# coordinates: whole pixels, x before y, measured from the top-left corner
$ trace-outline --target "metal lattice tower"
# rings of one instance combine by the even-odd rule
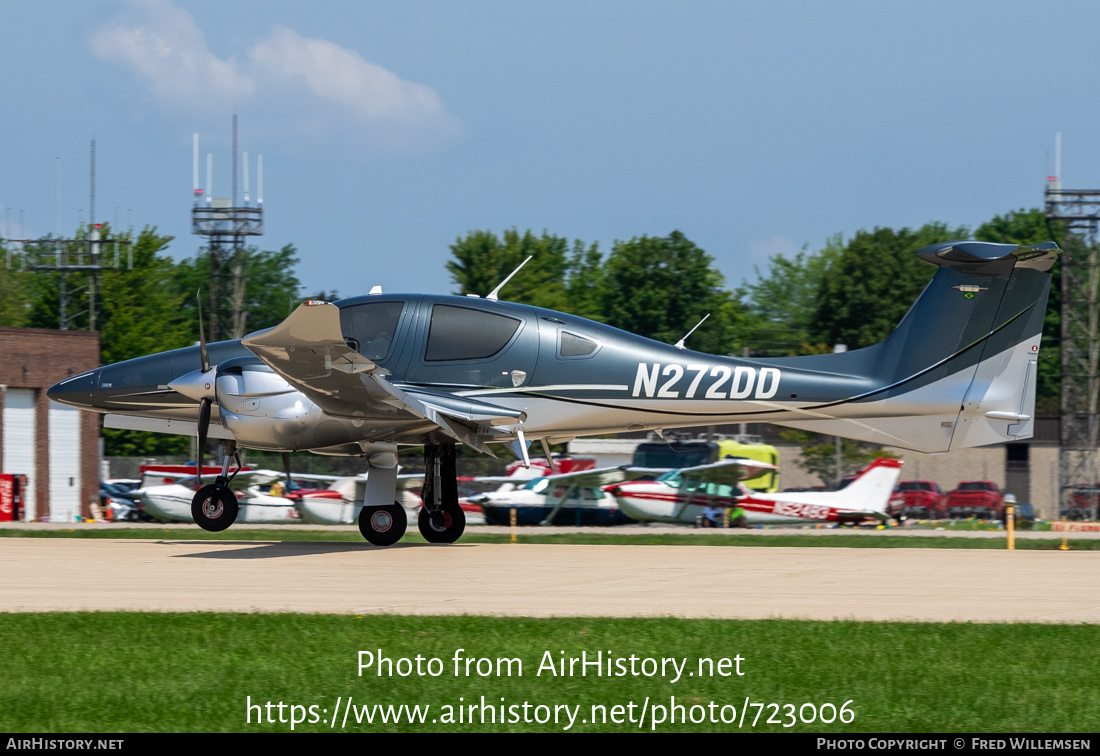
[[[244,244],[246,237],[263,235],[262,156],[258,159],[257,190],[257,204],[252,207],[249,192],[248,155],[244,153],[244,204],[238,207],[237,198],[237,118],[234,114],[232,122],[232,194],[230,198],[213,198],[212,193],[212,155],[207,155],[207,181],[205,193],[198,185],[198,135],[194,134],[192,234],[206,237],[206,248],[210,258],[210,340],[215,341],[227,338],[242,338],[246,324],[245,290],[246,284]]]
[[[1089,495],[1090,505],[1082,510],[1073,500],[1079,486],[1096,486],[1100,479],[1097,450],[1100,439],[1100,362],[1098,358],[1100,342],[1100,270],[1098,266],[1098,244],[1100,240],[1100,190],[1063,190],[1058,175],[1048,178],[1045,196],[1045,214],[1049,225],[1060,225],[1064,232],[1064,251],[1061,257],[1061,393],[1060,410],[1061,446],[1059,456],[1060,506],[1070,516],[1097,519],[1097,491]]]

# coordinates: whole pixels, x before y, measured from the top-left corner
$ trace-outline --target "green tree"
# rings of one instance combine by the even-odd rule
[[[13,257],[13,265],[9,268],[7,264],[7,247],[0,242],[0,262],[3,266],[0,270],[0,326],[7,327],[22,327],[26,325],[29,318],[29,311],[31,307],[29,279],[31,275],[17,269]]]
[[[244,250],[245,298],[245,333],[271,327],[284,320],[301,301],[301,284],[294,269],[299,262],[295,245],[287,244],[278,251],[260,250],[252,246]],[[204,249],[193,258],[181,261],[175,268],[175,289],[184,295],[181,310],[193,342],[199,338],[198,324],[199,319],[196,307],[196,291],[202,294],[204,324],[209,334],[210,306],[210,256]],[[219,310],[223,323],[221,340],[229,339],[229,326],[227,319],[228,302],[223,302]]]
[[[694,350],[721,354],[736,350],[740,345],[736,335],[745,320],[740,303],[725,289],[722,274],[713,266],[713,258],[677,230],[665,237],[638,237],[626,242],[616,242],[604,266],[602,307],[605,323],[668,344],[676,343],[707,314],[711,316],[688,340],[687,345]]]
[[[596,321],[603,321],[604,275],[602,256],[596,244],[586,246],[580,241],[576,239],[567,267],[567,277],[565,286],[567,301],[565,311]]]
[[[133,269],[104,270],[99,277],[102,305],[97,326],[101,335],[101,354],[103,363],[108,364],[190,345],[192,341],[190,328],[180,309],[186,296],[175,287],[175,262],[165,253],[173,237],[159,235],[155,228],[145,227],[134,241],[131,256]],[[189,439],[179,436],[103,428],[104,449],[107,456],[153,456],[171,454],[188,454]]]
[[[848,439],[840,439],[841,450],[839,476],[838,474],[836,450],[836,437],[823,435],[796,429],[783,429],[780,433],[781,439],[802,446],[802,455],[797,464],[805,471],[817,476],[826,486],[839,482],[839,478],[859,472],[879,457],[897,458],[897,455],[886,451],[877,446]]]
[[[155,228],[145,228],[134,242],[132,253],[133,269],[105,270],[100,276],[102,304],[99,321],[102,362],[109,364],[153,353],[187,346],[192,343],[190,329],[180,311],[186,295],[175,287],[175,263],[164,253],[173,237],[158,235]]]
[[[748,320],[745,342],[757,354],[789,356],[818,353],[831,349],[831,345],[810,343],[819,292],[825,274],[840,255],[844,244],[840,234],[828,239],[824,248],[816,252],[809,252],[804,248],[792,260],[777,254],[769,258],[767,275],[761,275],[759,269],[754,269],[757,275],[756,283],[746,284],[736,294],[745,302]]]
[[[455,259],[445,264],[458,288],[457,294],[487,296],[530,255],[534,257],[506,285],[500,294],[503,299],[556,310],[565,310],[568,306],[565,284],[570,259],[568,241],[563,237],[553,236],[544,231],[541,236],[535,236],[529,229],[521,235],[515,228],[504,232],[502,239],[489,231],[473,231],[450,246]]]
[[[894,328],[934,274],[936,267],[916,258],[914,252],[922,247],[942,241],[968,238],[969,232],[965,227],[951,228],[941,223],[929,223],[917,230],[877,228],[870,232],[861,230],[845,245],[828,265],[821,278],[810,334],[811,341],[829,345],[846,344],[851,349],[865,347],[883,340]]]

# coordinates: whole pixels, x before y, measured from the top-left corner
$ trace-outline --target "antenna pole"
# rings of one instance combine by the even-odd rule
[[[1061,132],[1056,132],[1055,159],[1054,175],[1059,181],[1061,177],[1061,140],[1062,136]]]
[[[96,145],[94,137],[91,141],[90,170],[90,198],[89,221],[89,227],[95,223],[95,196],[96,190],[95,181]]]
[[[232,207],[236,207],[237,193],[237,115],[233,113],[232,122],[232,187],[231,192]]]
[[[199,182],[199,157],[198,134],[196,131],[193,135],[193,159],[192,163],[193,173],[193,201],[197,203],[200,189]]]
[[[676,349],[683,349],[685,348],[684,344],[687,338],[691,336],[694,331],[708,318],[709,318],[710,313],[709,313],[702,318],[689,332],[674,345]]]
[[[499,292],[519,271],[525,265],[532,259],[533,255],[528,257],[499,284],[490,294],[486,296],[486,299],[490,301],[497,301]]]

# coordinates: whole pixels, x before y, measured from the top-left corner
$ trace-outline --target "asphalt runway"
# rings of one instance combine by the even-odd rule
[[[413,543],[384,548],[355,543],[6,538],[0,549],[0,611],[122,610],[444,614],[536,616],[649,616],[947,621],[1015,621],[1100,623],[1100,593],[1094,584],[1100,567],[1100,552],[919,549],[483,544],[432,545]]]

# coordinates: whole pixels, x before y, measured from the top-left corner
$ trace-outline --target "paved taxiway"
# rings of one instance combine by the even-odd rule
[[[246,542],[9,538],[0,550],[0,611],[113,610],[184,611],[194,610],[567,616],[653,616],[958,621],[1100,622],[1100,594],[1095,588],[1100,552],[918,549],[492,544],[404,544],[382,549],[352,542]]]

